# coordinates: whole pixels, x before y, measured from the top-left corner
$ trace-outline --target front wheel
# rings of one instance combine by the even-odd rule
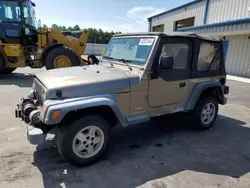
[[[213,126],[218,114],[218,108],[219,110],[217,99],[213,96],[201,96],[195,108],[192,112],[191,115],[192,115],[192,119],[196,128],[200,130],[205,130],[210,128]]]
[[[63,125],[60,129],[57,135],[57,147],[59,152],[64,159],[70,164],[76,166],[84,166],[89,165],[95,162],[105,155],[109,145],[109,133],[110,127],[108,123],[105,119],[100,116],[93,115],[89,115],[82,118],[78,120],[71,124]]]

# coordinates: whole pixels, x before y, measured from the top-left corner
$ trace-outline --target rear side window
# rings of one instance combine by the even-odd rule
[[[174,65],[173,69],[186,69],[187,67],[188,62],[189,48],[187,44],[183,43],[165,43],[162,49],[161,56],[172,56],[174,60]]]
[[[215,43],[203,42],[200,46],[200,50],[199,55],[197,67],[198,71],[205,71],[218,70],[220,67],[220,58],[219,43]]]

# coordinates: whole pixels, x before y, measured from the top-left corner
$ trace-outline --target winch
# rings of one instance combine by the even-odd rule
[[[17,118],[20,118],[27,123],[30,123],[34,125],[39,125],[37,124],[41,123],[40,116],[40,111],[37,105],[35,100],[29,98],[25,99],[23,99],[25,98],[21,99],[21,103],[16,106],[18,107],[15,112]]]

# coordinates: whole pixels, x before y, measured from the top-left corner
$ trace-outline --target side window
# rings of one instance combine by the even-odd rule
[[[18,4],[19,4],[19,2],[11,1],[0,1],[0,20],[2,21],[19,22],[21,18],[20,13],[20,8]]]
[[[203,42],[200,47],[200,49],[198,61],[197,67],[198,71],[202,71],[217,70],[220,68],[220,58],[219,47],[219,43],[213,43]]]
[[[21,19],[21,12],[19,7],[16,7],[16,14],[18,19]]]
[[[27,7],[25,7],[23,8],[24,18],[28,18],[28,13],[29,15]]]
[[[189,48],[187,44],[183,43],[168,43],[164,44],[162,49],[161,56],[172,56],[174,60],[174,65],[173,69],[185,69],[187,68],[188,60]]]
[[[5,10],[5,14],[7,19],[13,19],[13,16],[11,7],[6,7]]]

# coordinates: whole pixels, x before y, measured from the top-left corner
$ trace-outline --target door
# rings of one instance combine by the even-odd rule
[[[186,38],[166,38],[162,40],[154,62],[152,67],[152,71],[150,74],[149,86],[148,103],[151,108],[153,108],[165,106],[169,106],[182,107],[186,98],[188,95],[188,84],[187,82],[191,75],[191,68],[192,52],[193,46],[191,40]],[[164,70],[160,70],[159,63],[161,56],[173,56],[174,64],[172,69]]]

